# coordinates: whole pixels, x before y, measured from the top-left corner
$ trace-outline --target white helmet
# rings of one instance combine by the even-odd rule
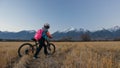
[[[44,26],[44,28],[49,29],[50,27],[51,26],[47,23],[45,23]]]

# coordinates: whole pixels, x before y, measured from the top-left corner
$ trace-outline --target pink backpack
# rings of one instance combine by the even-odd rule
[[[41,39],[43,30],[41,29],[39,29],[35,34],[34,38],[38,41],[39,40]]]

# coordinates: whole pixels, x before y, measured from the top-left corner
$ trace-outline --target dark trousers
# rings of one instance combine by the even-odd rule
[[[36,50],[36,52],[34,56],[34,57],[38,57],[37,56],[42,48],[43,46],[44,48],[44,54],[47,55],[48,51],[47,53],[47,48],[45,44],[45,39],[42,37],[39,41],[39,46]]]

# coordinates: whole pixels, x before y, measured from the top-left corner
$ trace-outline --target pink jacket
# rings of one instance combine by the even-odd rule
[[[43,30],[41,29],[39,29],[36,33],[34,37],[37,41],[41,39]]]

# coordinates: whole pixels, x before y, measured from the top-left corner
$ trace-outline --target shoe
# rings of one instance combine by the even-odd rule
[[[33,59],[37,59],[37,57],[33,57]]]
[[[41,57],[33,57],[33,59],[36,59]]]
[[[41,57],[33,57],[33,59],[36,59]]]

